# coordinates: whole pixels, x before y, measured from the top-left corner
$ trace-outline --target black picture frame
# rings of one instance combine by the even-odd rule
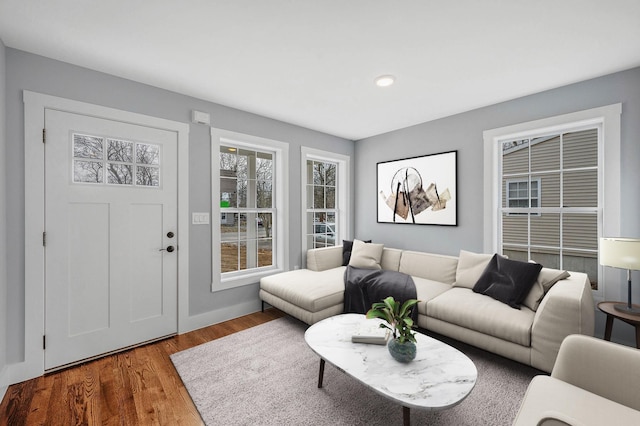
[[[377,223],[388,223],[451,226],[457,226],[458,222],[457,171],[457,150],[451,151],[377,163]]]

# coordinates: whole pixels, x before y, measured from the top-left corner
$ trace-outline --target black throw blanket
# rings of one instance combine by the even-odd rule
[[[384,270],[375,270],[356,268],[351,266],[347,266],[344,276],[345,287],[344,304],[344,313],[356,313],[365,314],[371,307],[373,303],[380,302],[391,295],[397,301],[403,303],[407,300],[412,299],[417,299],[417,294],[414,282],[411,276],[400,272]],[[417,325],[418,311],[417,306],[412,307],[412,318]]]

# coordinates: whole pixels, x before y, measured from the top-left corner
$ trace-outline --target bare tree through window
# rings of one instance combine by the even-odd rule
[[[271,266],[273,262],[274,193],[273,188],[274,159],[273,153],[233,146],[221,146],[219,155],[220,177],[220,189],[219,200],[221,211],[220,225],[221,233],[221,272],[230,272],[267,266]]]
[[[160,146],[155,144],[141,143],[123,140],[78,134],[73,134],[73,181],[79,183],[105,183],[105,173],[106,175],[106,183],[112,185],[129,185],[155,187],[160,186]]]
[[[336,245],[337,226],[336,219],[337,207],[336,180],[337,164],[332,162],[312,160],[307,160],[307,228],[308,238],[307,249],[314,248],[332,246]]]

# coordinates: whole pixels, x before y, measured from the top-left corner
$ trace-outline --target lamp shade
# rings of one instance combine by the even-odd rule
[[[606,266],[630,270],[640,270],[640,239],[624,238],[600,238],[600,264]]]

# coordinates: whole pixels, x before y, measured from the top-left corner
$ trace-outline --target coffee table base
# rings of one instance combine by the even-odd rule
[[[410,408],[405,406],[403,406],[403,426],[410,426]]]
[[[324,371],[325,365],[325,360],[321,358],[320,360],[320,364],[318,382],[318,388],[322,388],[323,382]]]
[[[321,358],[320,361],[319,369],[318,384],[318,388],[322,388],[323,384],[323,380],[325,365],[325,360]],[[410,408],[405,406],[403,406],[403,426],[410,426]]]

